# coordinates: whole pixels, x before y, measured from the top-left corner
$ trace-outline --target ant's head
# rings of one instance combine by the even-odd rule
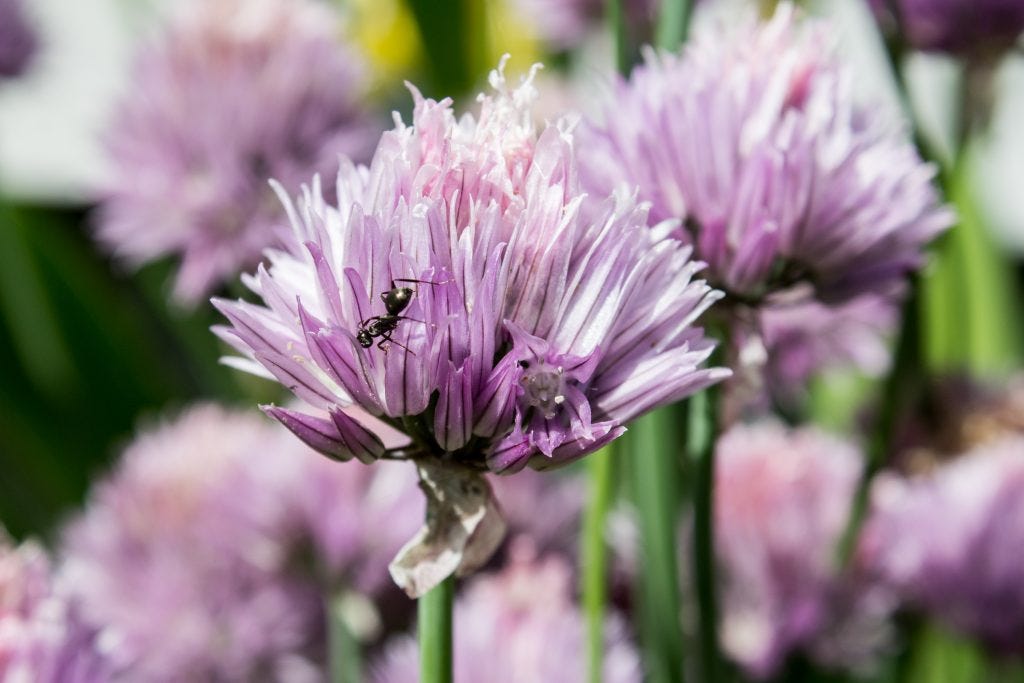
[[[370,348],[373,343],[373,339],[369,332],[363,329],[359,329],[356,335],[356,338],[361,347],[366,348]]]
[[[381,298],[389,315],[398,315],[407,308],[415,293],[414,289],[407,287],[396,287],[380,294]]]

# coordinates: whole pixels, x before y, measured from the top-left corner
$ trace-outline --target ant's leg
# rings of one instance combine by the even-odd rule
[[[383,333],[380,340],[377,345],[381,350],[387,353],[388,349],[384,344],[387,343],[392,343],[402,348],[407,352],[415,356],[416,354],[409,349],[409,348],[393,339],[390,335],[390,333]]]
[[[369,323],[375,321],[380,321],[383,316],[372,316],[360,322],[357,326],[361,328],[364,327]]]
[[[411,322],[415,322],[426,325],[431,324],[429,325],[436,326],[436,325],[417,319],[405,316],[395,316],[395,320],[406,320]]]
[[[396,283],[402,282],[407,283],[415,283],[433,285],[437,286],[447,284],[454,281],[450,279],[446,281],[442,282],[422,281],[424,280],[405,278],[399,278],[391,280],[391,285],[392,289],[396,288]]]

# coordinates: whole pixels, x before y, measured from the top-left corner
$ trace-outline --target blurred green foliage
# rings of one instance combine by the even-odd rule
[[[206,307],[191,313],[166,307],[167,265],[150,268],[132,277],[98,254],[88,234],[88,213],[81,209],[55,209],[5,203],[0,210],[0,365],[3,379],[0,385],[0,520],[13,535],[44,534],[84,494],[91,478],[109,462],[117,444],[127,438],[141,417],[202,397],[229,399],[239,394],[230,375],[218,366],[219,343],[207,329],[216,317]]]

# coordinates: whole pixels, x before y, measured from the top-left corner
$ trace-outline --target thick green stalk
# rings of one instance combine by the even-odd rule
[[[327,602],[327,613],[329,669],[331,683],[359,683],[363,680],[361,647],[346,620],[344,606],[345,597],[342,591],[328,596]]]
[[[694,576],[699,611],[698,628],[699,634],[701,682],[712,683],[718,679],[720,667],[717,627],[717,600],[715,583],[716,569],[714,549],[714,448],[716,439],[718,390],[713,388],[693,396],[688,402],[687,451],[697,468],[693,488],[694,522],[693,545]]]
[[[454,594],[454,577],[449,577],[440,584],[418,600],[418,636],[420,656],[420,683],[452,683],[453,650],[452,643],[452,610]]]
[[[642,647],[649,680],[653,683],[677,683],[683,679],[683,639],[680,621],[680,598],[677,553],[678,526],[680,507],[679,483],[680,476],[678,456],[682,441],[678,421],[670,406],[653,412],[635,421],[627,435],[629,468],[633,495],[638,516],[640,544],[640,562],[637,574],[637,590],[641,623]]]
[[[662,0],[656,31],[656,46],[661,49],[669,51],[676,51],[686,40],[688,34],[690,21],[694,3],[693,0]]]
[[[1014,303],[1018,295],[1010,266],[989,235],[975,204],[970,183],[969,153],[964,152],[949,175],[946,190],[957,212],[958,224],[944,237],[937,250],[935,262],[925,282],[926,359],[930,369],[942,372],[967,370],[976,376],[995,376],[1013,367],[1019,362],[1022,336]]]
[[[602,676],[604,641],[604,621],[607,599],[607,557],[605,535],[606,521],[614,490],[614,448],[610,445],[587,459],[590,487],[583,521],[581,557],[582,587],[583,604],[587,627],[588,682],[600,683]]]

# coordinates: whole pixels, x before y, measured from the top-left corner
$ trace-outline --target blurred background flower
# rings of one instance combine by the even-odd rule
[[[650,54],[607,100],[599,116],[580,131],[583,185],[600,196],[621,185],[639,188],[640,197],[651,202],[652,219],[684,219],[680,237],[694,242],[697,257],[709,262],[708,279],[740,301],[753,301],[803,283],[813,285],[813,296],[832,303],[866,292],[885,292],[923,262],[922,247],[952,222],[931,183],[934,170],[923,164],[892,116],[862,108],[852,99],[849,70],[833,57],[826,27],[798,25],[791,7],[783,6],[767,24],[747,24],[697,36],[682,56]]]
[[[1024,4],[1017,0],[869,0],[872,8],[886,29],[919,50],[948,52],[976,59],[991,59],[999,56],[1014,44],[1024,29]]]
[[[913,607],[936,616],[959,631],[978,638],[1000,654],[1024,654],[1024,580],[1019,550],[1024,544],[1024,438],[1015,435],[980,446],[948,464],[909,479],[891,475],[876,480],[873,492],[873,507],[862,545],[865,561]]]
[[[21,0],[0,0],[0,79],[18,76],[26,69],[38,47],[38,39],[25,14]]]
[[[724,650],[756,678],[769,678],[779,673],[790,658],[800,655],[824,666],[869,670],[890,638],[886,622],[894,603],[884,592],[839,565],[839,543],[846,527],[863,460],[855,447],[811,427],[790,430],[777,423],[763,422],[755,425],[734,427],[719,439],[716,457],[715,537],[722,574],[722,608],[721,634]]]
[[[76,607],[58,587],[51,573],[51,563],[44,548],[32,540],[15,547],[0,526],[0,681],[7,683],[105,683],[111,679],[112,670],[97,630],[81,621]]]
[[[287,432],[258,415],[208,405],[191,408],[174,421],[143,432],[128,448],[113,474],[97,485],[83,514],[65,531],[62,579],[82,608],[83,616],[102,630],[121,677],[150,681],[213,680],[243,681],[261,677],[286,680],[322,680],[326,645],[325,598],[343,590],[369,595],[387,586],[387,562],[422,522],[423,506],[412,467],[386,463],[371,470],[355,463],[341,468],[303,447]],[[371,610],[357,629],[370,638],[379,624]]]
[[[140,52],[132,84],[108,133],[108,145],[117,169],[98,218],[98,238],[117,255],[136,265],[170,253],[181,258],[173,292],[180,301],[194,305],[224,282],[258,263],[265,248],[281,244],[284,217],[267,181],[274,178],[292,192],[318,172],[329,179],[337,172],[339,154],[363,160],[372,152],[377,133],[364,104],[365,79],[360,57],[337,42],[341,24],[325,5],[311,0],[197,0],[197,6],[176,7],[177,14],[163,36]]]
[[[509,565],[499,573],[480,575],[468,585],[454,608],[454,683],[470,683],[478,681],[555,683],[586,679],[584,623],[578,608],[572,601],[572,569],[563,558],[553,554],[538,558],[531,542],[522,538],[511,548]],[[623,623],[616,620],[609,623],[603,660],[603,678],[610,683],[623,683],[640,680],[641,668],[638,656],[627,639]],[[376,683],[408,683],[419,680],[416,642],[411,636],[399,636],[387,647],[373,667],[372,680]]]

